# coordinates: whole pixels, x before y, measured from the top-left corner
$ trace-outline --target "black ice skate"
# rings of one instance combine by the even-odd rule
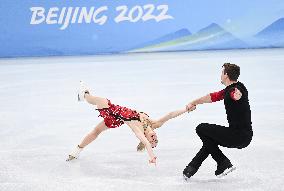
[[[197,169],[194,167],[187,165],[185,169],[183,171],[183,175],[185,179],[186,180],[190,180],[188,179],[196,173],[198,169]]]
[[[231,163],[229,159],[227,159],[225,160],[221,163],[217,165],[217,170],[215,171],[215,175],[219,178],[223,177],[224,176],[225,176],[230,173],[236,169],[236,167],[234,167]]]

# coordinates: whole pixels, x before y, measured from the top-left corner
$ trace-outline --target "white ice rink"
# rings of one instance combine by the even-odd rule
[[[0,59],[0,191],[104,191],[109,190],[132,191],[153,191],[214,190],[218,191],[249,190],[270,190],[274,191],[283,190],[284,173],[284,49],[272,50],[247,50],[173,53],[139,54],[108,56],[64,57],[8,59]],[[80,159],[69,163],[64,161],[68,154],[95,125],[101,121],[96,110],[86,103],[78,103],[76,95],[79,79],[84,80],[92,89],[95,94],[111,99],[113,103],[144,111],[155,119],[170,111],[184,107],[189,102],[197,97],[225,88],[220,83],[221,66],[225,62],[237,63],[241,68],[241,75],[239,79],[248,87],[254,133],[253,142],[244,150],[221,148],[238,169],[223,179],[217,179],[214,174],[216,166],[211,156],[206,160],[198,172],[188,183],[182,179],[182,170],[201,147],[201,142],[195,132],[195,128],[199,123],[204,122],[227,125],[223,102],[199,106],[195,111],[172,120],[157,131],[159,138],[159,145],[154,151],[158,157],[157,167],[149,166],[147,153],[136,153],[137,139],[130,129],[124,125],[116,129],[108,130],[82,152]]]

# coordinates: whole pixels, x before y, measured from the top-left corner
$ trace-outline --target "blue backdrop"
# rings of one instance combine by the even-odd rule
[[[250,1],[244,0],[218,0],[214,1],[208,0],[195,1],[191,0],[159,0],[155,1],[145,0],[73,0],[66,1],[59,0],[24,0],[0,0],[0,57],[35,56],[62,55],[103,54],[112,53],[193,50],[252,48],[272,48],[284,47],[284,0],[254,0]]]

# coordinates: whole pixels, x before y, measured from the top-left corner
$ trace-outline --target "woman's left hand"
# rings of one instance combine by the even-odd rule
[[[156,161],[157,157],[154,157],[148,161],[150,162],[148,163],[153,164],[151,163],[155,164],[156,167]]]

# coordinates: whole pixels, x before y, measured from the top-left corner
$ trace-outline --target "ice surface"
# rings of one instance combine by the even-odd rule
[[[107,56],[34,58],[8,59],[0,59],[0,190],[11,191],[17,190],[26,191],[67,191],[121,190],[125,191],[166,190],[268,190],[283,190],[284,174],[284,132],[283,128],[284,122],[284,49],[279,49],[266,50],[246,50],[172,53],[138,54]],[[170,111],[184,107],[189,102],[198,97],[224,88],[220,83],[221,66],[225,62],[240,64],[241,70],[240,80],[248,87],[251,107],[254,133],[253,142],[244,150],[221,148],[238,169],[223,179],[217,179],[214,174],[216,165],[211,156],[206,160],[198,172],[188,183],[182,179],[182,170],[201,147],[201,142],[195,132],[195,128],[199,123],[204,122],[227,125],[226,117],[223,103],[207,104],[199,106],[196,111],[172,120],[157,131],[159,138],[159,145],[155,152],[158,157],[158,167],[148,166],[148,154],[135,152],[138,141],[127,125],[107,131],[81,153],[80,159],[69,163],[64,161],[68,154],[92,128],[102,120],[95,109],[86,103],[78,103],[76,95],[79,80],[83,80],[91,87],[93,93],[111,99],[113,103],[144,111],[155,119]]]

